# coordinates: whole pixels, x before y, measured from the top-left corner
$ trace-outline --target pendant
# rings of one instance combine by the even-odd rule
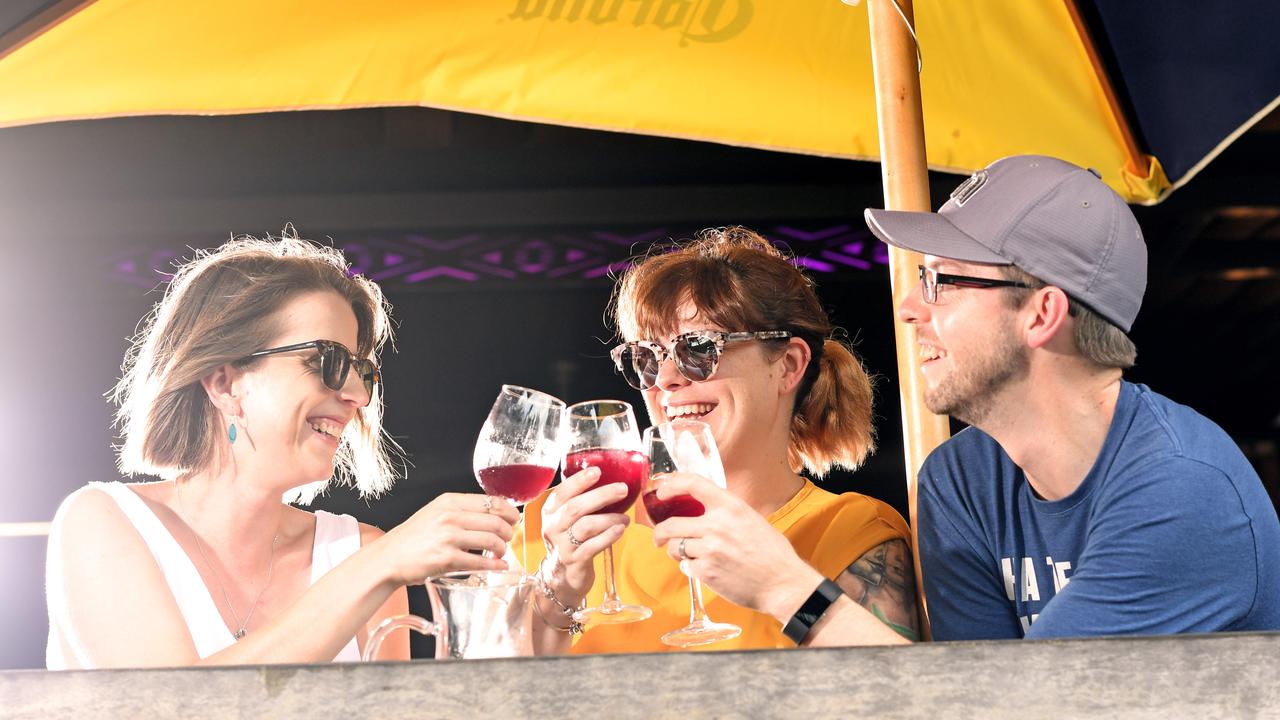
[[[235,640],[239,640],[243,638],[246,634],[246,630],[243,628],[238,629],[233,635]]]

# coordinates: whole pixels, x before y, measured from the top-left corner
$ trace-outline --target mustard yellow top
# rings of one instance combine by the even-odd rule
[[[654,546],[652,529],[635,521],[635,507],[628,512],[633,521],[613,548],[619,598],[626,604],[642,604],[654,611],[650,619],[632,624],[591,626],[573,642],[572,654],[673,651],[683,649],[662,644],[659,636],[689,623],[690,603],[687,579],[663,549]],[[770,524],[789,539],[798,554],[826,577],[834,579],[854,561],[878,545],[896,538],[909,542],[909,529],[899,514],[885,503],[856,493],[832,494],[807,481],[794,497],[767,518]],[[704,586],[704,603],[709,617],[714,621],[735,623],[744,630],[737,638],[688,650],[727,650],[795,647],[782,633],[780,624],[772,617],[735,605]],[[527,505],[525,515],[529,534],[536,539],[527,547],[529,568],[534,571],[545,556],[539,521],[546,494]],[[587,597],[588,606],[599,606],[603,597],[603,553],[595,558],[596,582]],[[511,547],[516,558],[522,558],[524,535],[519,529]]]

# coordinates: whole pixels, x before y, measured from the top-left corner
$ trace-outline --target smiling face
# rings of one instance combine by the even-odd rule
[[[707,381],[693,382],[682,376],[669,356],[661,365],[656,385],[642,393],[653,424],[677,418],[702,420],[710,426],[726,470],[732,474],[733,467],[746,467],[761,462],[760,454],[765,448],[780,444],[766,441],[771,437],[781,437],[780,446],[784,461],[787,436],[791,420],[794,392],[782,392],[783,362],[774,343],[745,341],[728,343],[720,354],[716,373]],[[669,336],[657,341],[670,351],[671,339],[683,333],[702,330],[737,331],[745,328],[724,328],[701,319],[692,303],[681,304],[678,315],[681,319]]]
[[[354,433],[357,411],[370,400],[356,374],[350,373],[342,390],[330,390],[322,381],[318,352],[314,348],[266,356],[245,368],[232,385],[239,398],[247,442],[232,446],[238,462],[277,475],[288,488],[328,478],[333,474],[335,457],[343,432]],[[298,295],[280,309],[278,316],[280,331],[269,347],[277,347],[317,340],[333,340],[351,350],[357,347],[358,325],[350,304],[335,292],[321,291]]]
[[[916,325],[917,340],[923,361],[922,372],[926,383],[925,402],[930,412],[952,415],[970,424],[980,426],[993,410],[1003,391],[1016,381],[1026,377],[1029,367],[1029,352],[1016,329],[1016,313],[1005,305],[1001,289],[962,288],[949,285],[939,285],[937,303],[925,304],[918,289],[908,294],[899,310],[902,321]],[[996,266],[968,263],[927,256],[924,265],[943,273],[1001,279]]]

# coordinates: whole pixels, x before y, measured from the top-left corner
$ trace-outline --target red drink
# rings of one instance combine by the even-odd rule
[[[526,464],[515,464],[483,468],[478,471],[478,482],[488,495],[507,498],[518,504],[524,504],[536,498],[550,486],[554,478],[555,468]]]
[[[599,510],[598,513],[624,513],[635,503],[644,480],[648,475],[649,463],[647,458],[642,452],[613,449],[601,449],[596,448],[571,453],[565,457],[564,473],[567,477],[589,467],[598,467],[602,473],[600,479],[591,489],[618,482],[626,483],[628,490],[627,495],[621,500]]]
[[[642,495],[645,509],[655,525],[660,523],[671,517],[697,517],[703,515],[705,511],[704,506],[690,495],[679,495],[663,500],[657,498],[657,490],[652,490]]]

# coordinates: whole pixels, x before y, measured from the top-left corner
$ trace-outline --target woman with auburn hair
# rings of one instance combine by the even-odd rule
[[[688,622],[688,586],[675,560],[680,559],[719,596],[707,597],[707,615],[744,629],[738,638],[708,646],[714,649],[793,647],[803,640],[762,602],[775,571],[798,563],[880,617],[887,632],[914,637],[918,625],[908,528],[898,513],[884,503],[856,493],[831,494],[799,473],[804,470],[819,478],[835,466],[856,469],[874,447],[871,382],[857,356],[831,336],[834,330],[808,278],[768,241],[743,227],[705,231],[688,244],[653,250],[623,275],[614,291],[613,316],[623,342],[611,352],[617,370],[641,393],[653,423],[692,417],[709,424],[724,464],[727,492],[698,477],[670,481],[659,497],[690,493],[707,508],[700,518],[671,518],[652,528],[641,508],[625,515],[596,512],[624,495],[621,483],[592,489],[599,473],[592,468],[571,476],[526,510],[530,535],[537,533],[544,542],[529,544],[530,568],[539,568],[550,592],[540,602],[540,652],[563,652],[571,648],[562,609],[602,601],[595,556],[613,544],[619,595],[651,607],[653,617],[635,624],[591,626],[572,638],[572,653],[671,650],[658,637]]]
[[[47,585],[50,628],[47,661],[49,669],[359,660],[368,630],[387,616],[407,612],[405,585],[451,570],[504,569],[504,562],[467,552],[477,548],[503,553],[517,517],[515,510],[480,495],[443,495],[386,534],[345,515],[303,511],[281,499],[310,500],[335,478],[370,497],[388,489],[393,479],[381,425],[382,389],[376,354],[390,334],[387,305],[377,284],[351,273],[342,253],[290,236],[278,239],[238,238],[187,263],[178,270],[134,341],[114,396],[123,437],[118,466],[125,475],[157,475],[162,481],[130,484],[93,482],[69,495],[55,516],[49,539]],[[382,659],[408,659],[408,639],[402,634],[383,644]]]

